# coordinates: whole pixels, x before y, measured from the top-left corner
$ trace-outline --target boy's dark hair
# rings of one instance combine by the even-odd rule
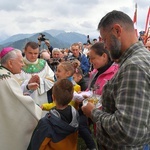
[[[73,97],[73,93],[74,91],[72,82],[67,79],[60,79],[62,80],[58,80],[54,85],[52,91],[52,93],[56,100],[57,104],[64,106],[69,104]]]

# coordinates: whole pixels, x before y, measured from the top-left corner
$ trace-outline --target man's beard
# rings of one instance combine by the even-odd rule
[[[111,39],[110,52],[111,58],[114,60],[118,60],[122,54],[121,47],[121,42],[113,35],[111,35]]]

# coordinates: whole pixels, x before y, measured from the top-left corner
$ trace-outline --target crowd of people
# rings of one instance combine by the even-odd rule
[[[150,150],[150,94],[149,90],[150,86],[150,38],[147,38],[146,42],[140,41],[136,35],[133,22],[129,16],[123,12],[114,10],[106,14],[100,21],[98,25],[98,30],[100,33],[101,40],[93,39],[92,43],[88,37],[87,43],[74,43],[67,49],[52,48],[50,42],[46,40],[47,49],[41,49],[41,36],[38,42],[33,41],[27,42],[22,54],[22,51],[12,47],[6,47],[1,50],[0,55],[0,82],[1,88],[0,92],[1,100],[1,112],[0,116],[1,122],[0,133],[1,131],[0,149],[9,150],[59,150],[63,149],[70,150],[77,150],[78,144],[78,137],[82,138],[86,145],[86,150]],[[84,105],[84,100],[96,98],[93,96],[97,96],[97,102],[101,104],[96,108],[95,101],[90,101]],[[92,125],[94,129],[94,134],[91,130]]]

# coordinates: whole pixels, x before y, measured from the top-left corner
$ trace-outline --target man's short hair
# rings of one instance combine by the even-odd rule
[[[31,41],[26,44],[24,49],[26,50],[28,47],[32,47],[30,48],[35,49],[39,48],[39,44],[35,42]]]
[[[127,29],[125,30],[132,30],[134,29],[134,25],[132,20],[128,15],[121,11],[114,10],[110,12],[105,15],[100,21],[98,25],[98,30],[100,30],[100,28],[108,29],[108,28],[112,27],[112,25],[117,23],[121,25]]]

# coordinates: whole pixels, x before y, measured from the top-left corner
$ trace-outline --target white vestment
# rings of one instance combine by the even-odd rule
[[[42,111],[40,107],[36,104],[30,96],[24,96],[19,84],[15,79],[13,74],[9,71],[6,69],[2,67],[0,67],[0,88],[1,86],[0,93],[0,143],[0,150],[26,150],[28,146],[33,132],[38,122],[41,117]]]
[[[47,95],[47,91],[51,89],[54,83],[54,73],[48,65],[46,61],[42,59],[38,59],[34,62],[29,62],[25,57],[24,60],[25,65],[22,70],[20,74],[15,76],[20,80],[22,89],[23,89],[24,93],[28,92],[27,91],[26,86],[28,83],[28,82],[32,76],[33,75],[38,75],[40,78],[40,83],[39,88],[31,93],[30,94],[30,95],[34,100],[37,104],[41,106],[43,103],[47,103],[48,101]]]

